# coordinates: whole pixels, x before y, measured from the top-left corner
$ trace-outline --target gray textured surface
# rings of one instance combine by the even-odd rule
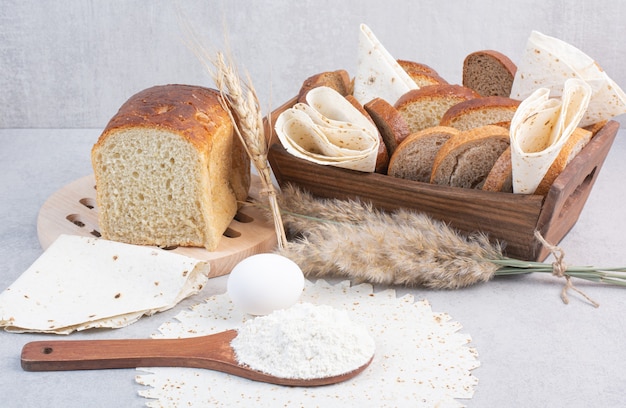
[[[471,336],[482,366],[473,372],[479,381],[474,398],[464,402],[469,407],[621,407],[626,396],[626,372],[623,368],[626,352],[622,344],[626,334],[626,289],[577,282],[579,287],[602,305],[596,310],[574,293],[570,294],[571,303],[565,306],[559,298],[562,282],[550,276],[529,275],[507,279],[501,279],[455,292],[417,289],[408,291],[418,299],[427,298],[434,312],[447,312],[463,326],[463,331]],[[55,191],[72,181],[90,173],[89,152],[100,130],[0,130],[0,260],[0,288],[7,288],[41,253],[36,228],[37,213],[44,202]],[[19,351],[26,342],[51,337],[46,335],[12,334],[0,331],[0,393],[3,407],[141,407],[146,401],[137,395],[138,385],[134,383],[135,370],[27,373],[20,370]],[[626,131],[620,131],[578,223],[561,244],[568,263],[579,265],[626,266],[626,214],[623,209],[626,193],[622,178],[626,171]],[[128,327],[117,330],[94,330],[71,335],[71,339],[145,338],[186,307],[196,304],[212,294],[225,292],[226,277],[212,279],[202,293],[167,312],[143,319]],[[398,289],[400,295],[408,290]]]
[[[180,20],[189,23],[208,48],[223,49],[226,30],[231,48],[240,66],[250,72],[264,107],[277,106],[295,94],[305,77],[324,70],[343,68],[355,73],[358,23],[366,23],[395,57],[428,63],[450,82],[460,83],[462,60],[468,52],[489,48],[500,50],[515,60],[522,50],[530,31],[534,29],[570,42],[595,58],[620,86],[626,84],[626,72],[621,67],[626,47],[622,41],[626,33],[626,3],[619,0],[583,1],[523,0],[512,2],[496,0],[465,1],[348,0],[251,1],[87,0],[2,0],[0,10],[0,128],[102,128],[123,102],[133,93],[155,84],[182,83],[213,86],[203,67],[185,44],[185,36]]]

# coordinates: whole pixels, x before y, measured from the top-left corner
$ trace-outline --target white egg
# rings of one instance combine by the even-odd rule
[[[264,253],[248,257],[239,262],[230,273],[227,283],[227,293],[235,306],[246,313],[253,315],[266,315],[276,310],[289,308],[299,300],[304,287],[304,276],[299,266],[291,260],[283,256],[270,253]]]

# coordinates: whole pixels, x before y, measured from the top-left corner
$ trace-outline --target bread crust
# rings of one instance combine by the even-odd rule
[[[496,124],[502,122],[509,122],[520,104],[522,102],[508,97],[498,96],[491,96],[487,97],[481,97],[459,102],[448,109],[441,118],[440,125],[445,126],[450,126],[454,127],[468,115],[473,113],[493,110],[502,112],[506,118],[502,118],[494,122],[482,122],[479,126],[492,124]],[[460,128],[460,130],[467,130],[467,128]]]
[[[410,133],[407,123],[402,116],[392,105],[382,98],[376,98],[365,104],[364,108],[367,112],[377,127],[389,154],[391,156],[397,147]]]
[[[425,64],[412,61],[399,59],[397,62],[414,81],[419,87],[422,87],[430,85],[443,84],[449,84],[443,77],[442,78],[436,70]]]
[[[399,109],[406,105],[417,101],[424,98],[441,97],[452,97],[466,100],[480,97],[480,95],[473,90],[462,85],[450,84],[442,84],[438,85],[432,85],[409,91],[402,95],[394,105],[395,109]]]
[[[222,106],[219,99],[219,94],[216,90],[190,85],[169,84],[156,86],[143,90],[132,96],[121,106],[116,114],[111,119],[93,148],[99,148],[113,130],[135,127],[160,127],[180,134],[199,150],[205,150],[210,140],[210,136],[220,127],[232,125],[228,112]]]
[[[499,157],[494,164],[491,170],[485,179],[482,190],[486,191],[505,192],[512,192],[512,171],[511,150],[510,145]]]

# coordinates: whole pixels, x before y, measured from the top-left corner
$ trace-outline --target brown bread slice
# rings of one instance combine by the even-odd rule
[[[521,102],[512,98],[497,96],[488,97],[476,98],[458,103],[450,108],[443,116],[440,122],[440,126],[449,126],[454,127],[462,131],[486,125],[505,123],[509,123]]]
[[[509,130],[498,126],[487,125],[460,133],[446,142],[440,149],[435,158],[431,178],[431,183],[456,187],[471,188],[481,188],[489,172],[498,158],[509,145]]]
[[[394,106],[403,116],[409,127],[410,132],[416,132],[431,127],[439,125],[441,119],[446,111],[454,105],[463,101],[475,98],[480,96],[476,92],[468,88],[459,85],[442,84],[428,86],[418,89],[409,91],[400,97]]]
[[[459,134],[459,131],[451,127],[435,126],[409,135],[397,148],[391,158],[389,164],[388,175],[395,177],[428,183],[430,180],[434,160],[440,148],[451,138]]]
[[[463,64],[462,79],[462,84],[467,87],[473,89],[483,97],[490,96],[502,96],[509,97],[517,67],[508,57],[500,52],[493,50],[480,50],[472,53],[466,56]]]
[[[334,71],[328,71],[316,74],[308,78],[304,81],[298,94],[298,102],[306,103],[306,93],[315,87],[324,86],[330,87],[339,93],[344,96],[348,95],[352,93],[352,84],[348,72],[345,70],[341,69]]]
[[[364,105],[365,109],[377,127],[386,146],[389,155],[393,155],[393,153],[397,147],[410,133],[408,126],[402,115],[390,104],[385,100],[381,98],[376,98]]]
[[[547,194],[554,181],[558,176],[578,153],[586,146],[591,139],[593,135],[591,131],[581,128],[576,128],[575,130],[563,146],[557,157],[548,170],[546,174],[533,194],[542,195]]]
[[[507,192],[512,192],[512,173],[511,150],[509,145],[496,161],[486,178],[483,185],[482,190],[486,191]]]

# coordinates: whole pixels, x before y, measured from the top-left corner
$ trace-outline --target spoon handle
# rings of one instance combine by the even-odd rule
[[[207,368],[222,371],[224,366],[237,365],[230,342],[237,334],[236,330],[229,330],[212,335],[178,339],[136,339],[114,340],[62,340],[40,341],[28,343],[22,348],[21,361],[22,368],[27,371],[87,370],[94,369],[129,368],[156,366],[169,366]]]

